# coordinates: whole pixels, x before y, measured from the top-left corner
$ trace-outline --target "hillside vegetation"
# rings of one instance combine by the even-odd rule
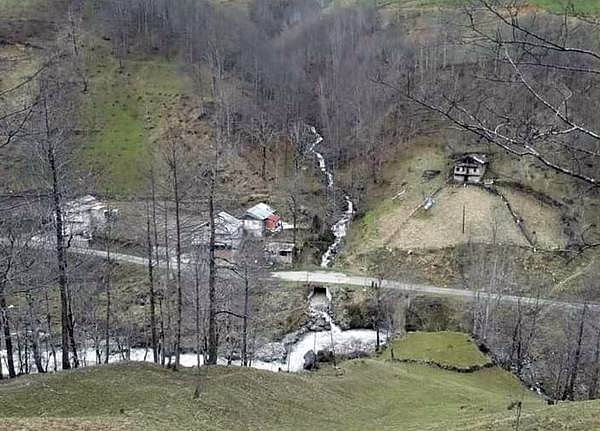
[[[303,375],[264,372],[250,369],[214,368],[202,370],[202,395],[198,401],[192,398],[198,377],[190,369],[175,373],[147,365],[129,363],[45,376],[32,376],[0,386],[0,404],[7,427],[59,426],[67,428],[80,419],[93,426],[119,430],[124,425],[140,429],[161,429],[166,426],[184,429],[199,427],[218,430],[235,429],[309,429],[326,424],[331,429],[364,429],[375,424],[385,427],[397,427],[402,425],[403,429],[446,429],[463,426],[475,420],[482,423],[494,419],[511,420],[505,409],[512,400],[523,400],[528,408],[539,408],[542,404],[509,374],[496,368],[468,374],[451,372],[419,365],[393,363],[379,359],[347,361],[338,371],[326,368],[315,374]],[[438,344],[440,338],[433,334],[417,340],[413,336],[405,341],[417,351],[426,344]],[[472,354],[472,345],[461,343],[459,356]],[[454,342],[453,334],[440,334],[450,342]]]
[[[600,4],[594,0],[578,0],[574,1],[562,0],[529,0],[530,5],[550,12],[559,14],[564,12],[568,8],[573,12],[583,14],[600,14]],[[450,6],[454,7],[464,3],[464,0],[374,0],[359,0],[359,1],[370,3],[375,2],[378,6],[382,7],[419,8],[429,7]]]
[[[121,69],[118,62],[111,53],[109,47],[90,36],[89,44],[94,48],[86,51],[86,63],[90,76],[90,93],[83,98],[82,117],[81,121],[91,133],[83,146],[80,157],[84,166],[95,172],[104,172],[97,187],[101,191],[126,195],[136,192],[144,184],[153,148],[160,135],[160,128],[164,124],[163,119],[168,111],[174,109],[187,85],[186,79],[177,72],[177,65],[162,59],[143,58],[128,60],[126,68]]]
[[[479,351],[469,336],[463,333],[445,331],[432,333],[422,332],[416,332],[410,333],[404,338],[395,341],[386,350],[385,357],[390,359],[392,349],[394,354],[394,358],[398,360],[407,360],[424,361],[446,366],[464,368],[484,366],[490,364],[489,358]]]
[[[600,410],[598,403],[574,403],[548,408],[510,374],[497,368],[490,368],[471,373],[457,373],[423,365],[399,363],[373,358],[344,362],[338,370],[327,368],[313,374],[272,373],[250,369],[216,367],[202,370],[201,381],[202,394],[196,401],[193,396],[199,378],[194,370],[175,372],[149,365],[126,363],[50,375],[29,376],[0,385],[0,424],[7,430],[31,430],[43,428],[48,430],[97,429],[110,430],[133,429],[199,429],[220,430],[243,429],[282,430],[306,430],[324,427],[334,430],[393,429],[412,430],[513,430],[515,411],[506,409],[514,402],[523,402],[522,430],[554,429],[591,430],[600,425],[594,414]],[[471,342],[459,334],[442,333],[438,334],[416,334],[400,342],[396,351],[420,359],[424,351],[435,351],[434,357],[445,356],[448,363],[462,364],[482,361]]]

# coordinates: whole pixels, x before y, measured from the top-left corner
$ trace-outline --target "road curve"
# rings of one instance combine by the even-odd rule
[[[408,283],[390,280],[381,280],[381,286],[384,288],[398,290],[411,293],[439,296],[447,296],[459,298],[470,301],[488,301],[509,304],[518,304],[547,307],[555,307],[565,309],[578,309],[583,307],[584,303],[571,302],[522,296],[518,296],[468,290],[448,288],[442,288],[429,285]],[[283,271],[272,273],[272,277],[283,281],[309,283],[314,283],[346,285],[369,287],[373,282],[380,283],[378,279],[370,277],[358,276],[335,272],[313,271]],[[600,310],[600,304],[587,304],[590,309]]]
[[[582,308],[585,304],[577,302],[572,302],[523,296],[508,295],[481,291],[475,291],[463,289],[443,288],[422,284],[407,283],[393,280],[381,280],[381,285],[384,288],[425,295],[454,297],[469,301],[489,301],[494,303],[517,304],[535,306],[560,308],[564,310]],[[377,278],[344,274],[339,272],[321,271],[277,271],[271,273],[271,278],[283,281],[293,282],[359,286],[368,287],[374,282],[380,282]],[[148,258],[118,253],[111,253],[111,260],[137,265],[148,266]],[[74,254],[92,256],[107,259],[107,251],[84,248],[70,247],[68,251]],[[600,304],[587,304],[590,309],[600,311]],[[185,271],[192,268],[190,264],[184,263],[181,268]],[[160,267],[167,268],[166,262],[162,261]]]

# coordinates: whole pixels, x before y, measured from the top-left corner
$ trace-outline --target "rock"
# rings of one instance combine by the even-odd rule
[[[331,319],[329,313],[329,308],[328,304],[323,307],[311,307],[311,309],[308,320],[303,326],[300,330],[304,330],[304,332],[312,331],[313,332],[327,331],[331,329]]]
[[[441,174],[441,171],[439,170],[426,170],[422,172],[422,177],[427,180],[430,180]]]
[[[330,330],[331,326],[330,322],[322,315],[315,315],[307,324],[306,326],[309,331],[319,332],[320,331],[326,331]]]
[[[333,362],[334,360],[334,353],[330,350],[319,350],[317,353],[317,359],[318,363],[326,363]]]
[[[282,343],[285,347],[286,346],[292,345],[298,342],[299,340],[308,330],[306,326],[303,326],[298,330],[288,334],[283,338]]]
[[[304,361],[304,365],[303,366],[304,370],[313,370],[318,368],[318,363],[317,356],[313,350],[309,350],[303,357]]]
[[[267,362],[285,362],[286,350],[283,343],[279,342],[271,342],[261,345],[254,353],[254,358],[260,361]]]

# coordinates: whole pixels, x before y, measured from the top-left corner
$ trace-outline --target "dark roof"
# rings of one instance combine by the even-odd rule
[[[466,164],[475,164],[484,165],[488,163],[488,159],[486,154],[478,153],[471,153],[469,154],[465,154],[455,157],[455,164],[463,163]]]

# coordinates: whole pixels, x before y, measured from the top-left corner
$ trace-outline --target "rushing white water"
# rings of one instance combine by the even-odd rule
[[[310,297],[310,311],[314,318],[323,320],[329,325],[330,329],[321,331],[311,331],[304,334],[300,338],[292,347],[288,353],[287,360],[286,369],[292,372],[297,372],[303,370],[305,363],[304,357],[311,349],[315,354],[321,351],[328,351],[338,356],[349,356],[357,354],[372,352],[376,349],[377,341],[377,331],[366,329],[356,329],[343,331],[339,326],[334,323],[329,313],[330,309],[329,297],[325,294],[312,294]],[[385,343],[383,336],[380,342]]]
[[[114,353],[109,356],[109,363],[116,363],[124,361],[147,362],[153,362],[152,351],[141,348],[132,348],[128,352],[118,353]],[[78,351],[78,357],[81,367],[86,367],[99,365],[96,359],[96,351],[90,347],[82,350]],[[251,361],[251,367],[271,371],[277,371],[284,368],[286,364],[275,362]],[[196,353],[182,353],[180,356],[180,365],[185,368],[188,367],[196,367],[198,359]],[[42,365],[50,372],[55,371],[54,366],[54,360],[52,356],[43,352],[42,355]],[[0,351],[0,360],[2,363],[2,376],[8,376],[7,357],[5,350]],[[60,372],[62,357],[62,352],[58,349],[56,352],[56,363]],[[36,373],[37,371],[32,357],[28,357],[30,373]],[[222,365],[229,365],[227,358],[218,358],[217,364]],[[19,365],[18,358],[15,354],[14,360],[16,371],[19,372]],[[231,361],[231,365],[237,366],[241,366],[241,361]],[[200,354],[200,364],[204,363],[203,356]],[[104,351],[100,353],[104,362]],[[171,357],[171,363],[174,363],[175,357]],[[168,357],[166,361],[168,364]]]
[[[288,355],[286,369],[292,372],[297,372],[303,370],[305,354],[310,351],[317,352],[323,350],[330,351],[337,355],[341,355],[345,356],[354,354],[358,352],[363,353],[375,351],[377,335],[376,331],[367,329],[356,329],[343,331],[339,326],[332,322],[328,315],[328,317],[331,329],[327,331],[312,331],[303,335],[298,342],[294,344]],[[381,343],[386,342],[382,337]]]
[[[345,196],[347,208],[342,218],[335,223],[332,229],[335,239],[333,243],[329,246],[327,250],[323,255],[321,261],[321,267],[325,268],[329,267],[338,251],[343,240],[346,237],[348,228],[354,216],[354,206],[349,196]]]
[[[315,155],[317,159],[319,168],[326,177],[327,181],[327,187],[332,189],[333,185],[333,175],[331,171],[327,167],[326,162],[324,157],[321,153],[316,150],[317,145],[323,142],[323,137],[317,132],[316,128],[311,126],[310,131],[316,138],[310,146],[308,150]]]
[[[321,261],[321,267],[326,268],[330,266],[338,251],[343,240],[347,234],[348,228],[354,216],[354,204],[347,194],[344,198],[346,202],[346,209],[342,218],[333,225],[332,229],[335,239],[323,255]],[[323,142],[323,138],[318,132],[314,126],[309,126],[310,131],[316,138],[309,147],[309,151],[313,153],[317,159],[319,168],[326,177],[327,181],[327,188],[332,189],[334,184],[332,172],[327,167],[325,159],[321,153],[316,150],[316,147]]]

